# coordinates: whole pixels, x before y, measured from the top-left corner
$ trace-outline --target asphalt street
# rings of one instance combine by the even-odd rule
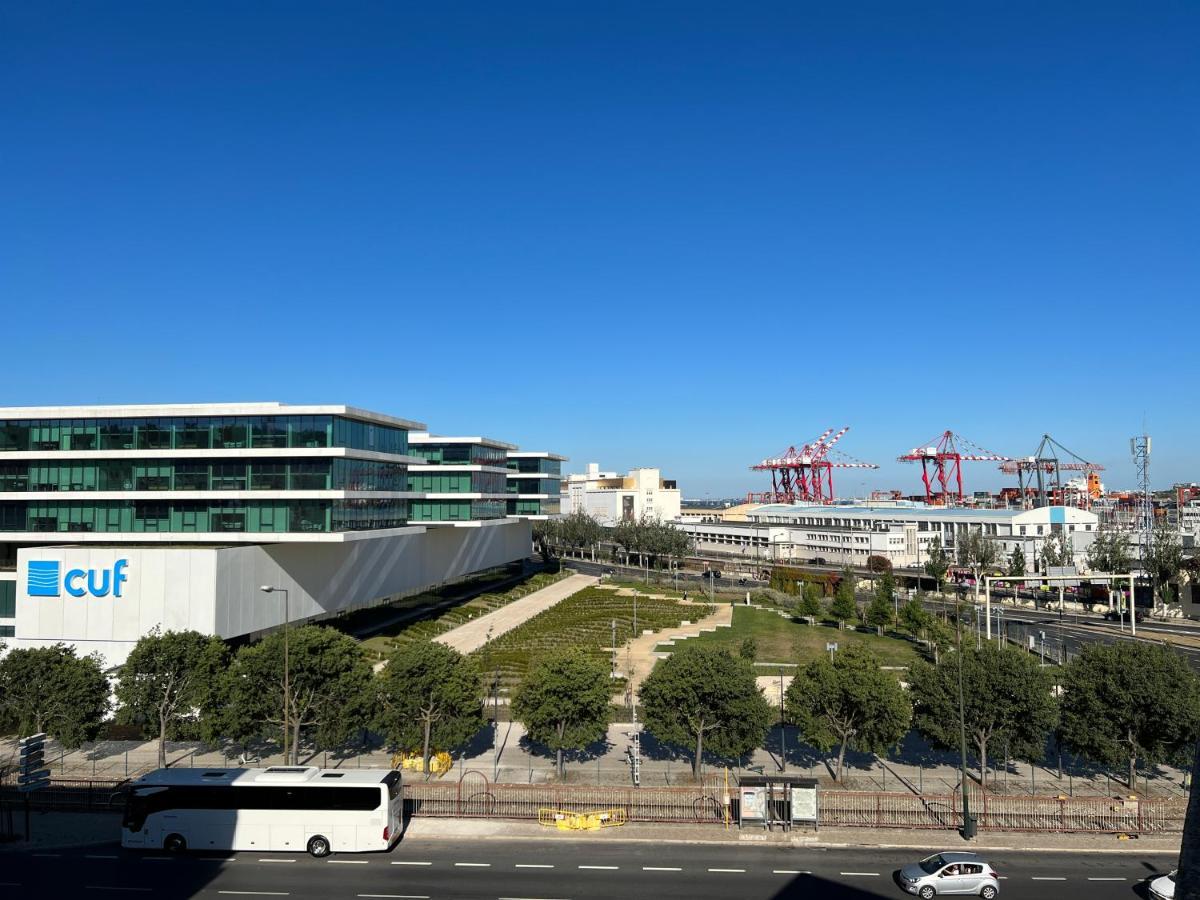
[[[920,854],[896,850],[799,848],[747,843],[728,845],[592,842],[582,841],[408,841],[386,854],[336,855],[323,861],[296,854],[241,853],[228,855],[144,853],[105,847],[37,854],[0,854],[0,896],[206,898],[210,897],[393,898],[400,900],[614,900],[689,898],[890,898],[906,896],[893,880],[894,871]],[[1172,856],[1152,853],[1007,853],[983,854],[1002,875],[1002,895],[1041,900],[1071,895],[1092,898],[1145,897],[1146,879],[1174,867]]]

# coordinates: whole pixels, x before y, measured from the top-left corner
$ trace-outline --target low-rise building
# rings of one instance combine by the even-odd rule
[[[621,521],[639,521],[645,518],[671,522],[680,518],[681,494],[675,481],[663,479],[658,468],[635,468],[624,476],[611,472],[601,472],[597,463],[589,463],[585,473],[568,475],[562,483],[561,508],[564,514],[582,510],[592,516],[603,525],[609,526]]]
[[[507,514],[511,517],[544,519],[559,515],[561,510],[561,464],[568,458],[545,451],[528,451],[512,450],[507,453]]]

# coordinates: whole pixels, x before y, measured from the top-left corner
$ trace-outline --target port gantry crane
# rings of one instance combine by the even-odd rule
[[[962,503],[964,496],[961,463],[965,461],[989,461],[1005,463],[1010,462],[1010,458],[979,447],[965,438],[948,430],[937,438],[919,445],[897,459],[901,462],[920,462],[927,503],[933,505],[948,505],[954,502]],[[972,452],[960,453],[959,445]]]
[[[1082,472],[1089,476],[1104,470],[1104,466],[1084,459],[1059,443],[1048,434],[1044,434],[1035,454],[1002,462],[999,468],[1007,474],[1017,474],[1022,505],[1028,506],[1028,493],[1037,485],[1032,497],[1034,507],[1070,503],[1086,509],[1090,507],[1094,497],[1091,483],[1076,496],[1068,497],[1066,488],[1061,482],[1061,471]]]
[[[750,468],[754,471],[770,471],[772,480],[772,491],[751,495],[747,498],[749,502],[772,503],[807,503],[826,504],[833,501],[834,495],[832,472],[833,468],[855,468],[878,469],[877,465],[860,461],[841,453],[833,459],[828,458],[831,449],[850,430],[848,425],[835,433],[833,428],[828,429],[815,440],[804,444],[798,449],[793,445],[781,454],[765,459]]]

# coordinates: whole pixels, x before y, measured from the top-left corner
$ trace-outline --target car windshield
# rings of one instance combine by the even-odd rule
[[[940,854],[935,854],[920,861],[919,865],[923,871],[929,874],[935,873],[945,864]]]

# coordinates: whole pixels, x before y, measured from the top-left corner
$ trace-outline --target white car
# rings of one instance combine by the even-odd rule
[[[1150,882],[1149,889],[1150,896],[1156,900],[1174,900],[1176,870],[1172,870],[1169,874],[1157,877]]]

